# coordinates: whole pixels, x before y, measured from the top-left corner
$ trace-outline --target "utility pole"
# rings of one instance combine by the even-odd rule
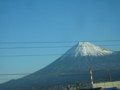
[[[108,71],[109,76],[109,80],[112,81],[111,73],[112,72]]]
[[[91,88],[94,90],[93,82],[93,78],[92,69],[90,67],[90,76]]]

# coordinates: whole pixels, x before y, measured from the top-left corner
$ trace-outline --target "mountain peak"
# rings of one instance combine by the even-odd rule
[[[74,57],[81,56],[99,56],[108,55],[113,53],[113,51],[105,49],[101,47],[100,47],[88,42],[78,42],[74,47],[70,49],[67,53],[72,54],[72,56],[76,56]]]
[[[92,45],[94,44],[87,42],[78,42],[76,46],[79,46],[77,47],[81,46]]]

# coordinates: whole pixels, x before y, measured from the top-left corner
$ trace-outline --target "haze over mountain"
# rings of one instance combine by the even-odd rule
[[[99,70],[103,71],[100,76],[100,72],[97,72],[93,74],[96,75],[94,79],[107,79],[107,75],[108,73],[103,70],[107,70],[120,69],[120,52],[112,51],[113,50],[108,50],[104,48],[97,46],[88,42],[80,42],[78,43],[70,49],[67,52],[52,63],[44,68],[32,74],[17,80],[10,81],[1,85],[0,84],[0,89],[5,90],[32,90],[32,87],[37,87],[43,89],[47,87],[57,85],[58,83],[60,84],[72,82],[85,80],[89,80],[89,72],[87,72],[91,67],[93,70]],[[119,76],[119,72],[117,71],[115,78],[120,79],[118,76]]]

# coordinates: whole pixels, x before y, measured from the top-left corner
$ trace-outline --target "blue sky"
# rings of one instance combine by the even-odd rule
[[[0,0],[0,42],[52,42],[73,41],[92,41],[97,40],[95,41],[104,40],[119,40],[120,38],[120,0]],[[59,57],[60,55],[52,55],[50,56],[33,56],[11,57],[0,57],[0,73],[15,73],[34,72],[42,68],[50,63]],[[56,54],[61,54],[63,53],[71,47],[66,47],[68,48],[49,48],[17,49],[1,49],[0,51],[0,55],[23,55]],[[29,47],[50,46],[72,46],[77,43],[37,43],[27,44],[23,43],[21,44],[0,44],[0,47]],[[112,47],[106,47],[106,48],[114,50],[120,50],[119,47],[116,46]],[[12,78],[14,77],[2,76],[1,75],[0,79]],[[110,42],[108,43],[104,43],[107,44],[119,44],[119,42]],[[100,41],[99,43],[95,43],[98,45],[101,45]]]

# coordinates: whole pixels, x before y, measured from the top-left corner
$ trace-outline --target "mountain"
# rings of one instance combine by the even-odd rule
[[[114,52],[100,47],[96,46],[95,45],[88,42],[79,42],[79,43],[69,50],[66,54],[72,54],[70,55],[75,57],[82,56],[97,56],[108,55],[113,53]]]
[[[108,70],[115,70],[111,72],[116,74],[113,75],[114,80],[115,79],[120,80],[119,75],[120,77],[120,70],[119,72],[120,66],[120,52],[118,51],[107,50],[107,49],[97,46],[88,42],[80,42],[78,43],[70,49],[67,52],[52,63],[44,68],[30,75],[24,77],[17,80],[13,80],[6,83],[0,85],[0,90],[32,90],[33,87],[41,88],[39,89],[42,90],[45,88],[50,87],[57,85],[62,84],[72,83],[78,81],[89,81],[89,69],[92,68],[94,72],[94,81],[102,79],[101,81],[104,80],[108,80],[108,72],[105,71]],[[118,71],[114,71],[117,70],[118,68]]]
[[[98,46],[95,46],[95,45],[88,42],[80,42],[74,46],[70,49],[62,56],[56,60],[56,61],[49,65],[45,68],[42,70],[40,71],[46,72],[50,71],[54,72],[55,70],[55,72],[59,71],[63,72],[61,71],[76,71],[83,70],[81,71],[88,70],[90,69],[88,68],[103,69],[108,69],[115,68],[116,64],[120,64],[119,63],[115,63],[114,65],[113,60],[114,59],[115,59],[114,62],[119,62],[119,60],[114,58],[118,58],[114,56],[117,56],[115,55],[119,56],[118,52],[113,51],[109,50],[106,49]],[[110,68],[105,68],[108,67]],[[118,68],[117,66],[116,68]]]

